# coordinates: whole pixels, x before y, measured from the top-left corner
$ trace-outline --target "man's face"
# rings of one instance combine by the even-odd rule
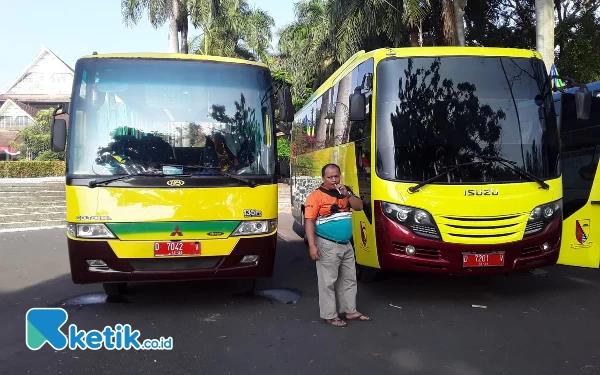
[[[331,166],[325,170],[325,173],[323,177],[322,176],[324,187],[328,189],[332,189],[335,188],[335,185],[339,184],[340,180],[340,172],[338,168]]]

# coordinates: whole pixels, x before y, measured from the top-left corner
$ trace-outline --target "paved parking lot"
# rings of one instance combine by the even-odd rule
[[[45,374],[130,373],[211,374],[417,374],[454,375],[489,374],[600,374],[600,343],[598,339],[600,310],[600,271],[559,266],[521,275],[471,278],[389,273],[379,282],[359,285],[359,309],[374,318],[373,322],[355,322],[344,328],[332,327],[319,321],[315,270],[306,248],[292,229],[291,216],[282,213],[276,270],[272,279],[261,280],[255,296],[237,295],[239,284],[232,282],[189,282],[133,284],[126,299],[107,303],[99,285],[74,285],[70,280],[63,229],[10,233],[0,233],[0,338],[0,374],[41,373]],[[63,306],[69,313],[68,324],[76,324],[79,329],[96,329],[128,323],[145,338],[173,337],[172,351],[54,350],[47,345],[34,352],[25,346],[25,313],[30,307]]]

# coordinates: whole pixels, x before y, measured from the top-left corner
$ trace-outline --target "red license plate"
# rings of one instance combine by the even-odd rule
[[[483,267],[504,266],[505,253],[463,253],[463,267]]]
[[[200,244],[196,242],[170,241],[166,242],[155,242],[154,247],[154,256],[169,256],[192,255],[200,255]]]

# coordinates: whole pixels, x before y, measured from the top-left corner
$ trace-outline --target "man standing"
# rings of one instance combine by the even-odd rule
[[[356,299],[357,287],[354,249],[350,241],[352,234],[351,209],[359,211],[363,209],[362,200],[354,195],[350,189],[344,185],[340,185],[340,168],[335,164],[327,164],[322,169],[322,185],[307,197],[305,204],[306,233],[309,245],[311,258],[316,261],[316,265],[318,280],[320,317],[330,324],[340,327],[346,326],[346,322],[340,319],[340,315],[347,320],[371,321],[371,318],[360,313],[356,308]]]

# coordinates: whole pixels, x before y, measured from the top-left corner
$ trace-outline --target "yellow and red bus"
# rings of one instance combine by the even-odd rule
[[[561,138],[561,165],[563,180],[563,232],[560,256],[558,260],[559,264],[591,268],[600,268],[600,242],[594,234],[596,231],[595,227],[600,221],[600,179],[597,172],[600,153],[600,80],[586,85],[593,97],[591,101],[590,114],[586,120],[577,117],[575,100],[576,88],[568,89],[562,93],[558,92],[554,94],[554,98]]]
[[[147,281],[270,277],[273,271],[277,238],[278,196],[275,133],[275,93],[279,98],[279,114],[287,122],[294,118],[289,88],[274,89],[269,68],[262,63],[221,57],[175,54],[94,54],[77,60],[68,121],[55,119],[52,130],[52,150],[66,150],[66,193],[68,250],[72,279],[77,284],[102,283],[107,295],[118,295],[126,291],[127,281]]]
[[[293,216],[300,225],[304,225],[304,202],[307,195],[321,184],[320,167],[332,161],[341,167],[342,181],[363,199],[364,210],[353,214],[353,237],[359,280],[373,280],[378,269],[457,274],[487,274],[516,272],[556,264],[561,244],[563,204],[559,137],[549,76],[540,55],[531,50],[476,47],[416,47],[382,49],[356,53],[319,87],[295,117],[292,129],[291,182]]]

